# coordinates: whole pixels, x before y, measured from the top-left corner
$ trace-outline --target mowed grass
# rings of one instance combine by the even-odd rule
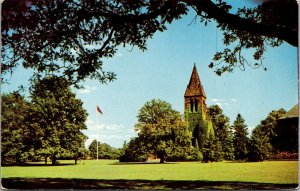
[[[158,164],[136,163],[120,163],[114,160],[99,160],[98,163],[94,160],[88,160],[84,161],[81,161],[76,165],[46,166],[12,166],[2,167],[2,178],[8,179],[11,178],[51,178],[74,179],[88,179],[111,180],[155,180],[204,181],[218,181],[241,182],[269,183],[276,184],[298,184],[298,161],[269,161],[252,163],[252,162],[239,163],[235,162],[217,162],[211,163],[189,162]],[[64,161],[60,163],[73,163],[73,161]]]

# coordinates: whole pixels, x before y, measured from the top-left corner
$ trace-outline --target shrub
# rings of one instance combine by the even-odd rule
[[[273,159],[280,160],[295,159],[298,159],[298,153],[292,153],[284,151],[285,152],[280,152],[272,155],[274,156],[270,157]]]
[[[196,148],[192,147],[191,147],[187,150],[182,150],[182,152],[175,152],[171,155],[167,157],[167,161],[171,162],[182,161],[201,161],[203,160],[203,156],[201,152]]]

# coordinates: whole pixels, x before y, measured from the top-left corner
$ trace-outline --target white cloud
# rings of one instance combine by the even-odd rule
[[[233,98],[229,100],[225,99],[212,98],[211,101],[211,103],[212,101],[214,105],[215,104],[221,107],[222,106],[230,106],[230,103],[233,102],[237,102],[237,99]]]
[[[125,128],[124,125],[114,124],[100,124],[99,127],[101,129],[113,131],[117,131],[115,130],[119,131],[120,129],[124,129]]]
[[[85,86],[84,89],[81,89],[77,92],[83,94],[88,94],[97,89],[96,88],[96,87]]]
[[[118,53],[116,56],[116,57],[120,57],[124,55],[122,53]]]
[[[210,100],[213,102],[223,102],[225,100],[221,99],[214,98]]]

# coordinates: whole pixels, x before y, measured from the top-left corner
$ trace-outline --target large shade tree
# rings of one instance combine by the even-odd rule
[[[78,158],[84,154],[84,143],[87,137],[80,131],[86,129],[85,121],[87,117],[87,113],[83,106],[83,102],[79,99],[76,98],[76,96],[67,85],[66,81],[56,77],[49,77],[35,83],[32,87],[31,94],[31,101],[34,106],[34,110],[31,117],[31,124],[35,126],[36,130],[41,132],[41,136],[36,140],[40,145],[37,154],[45,157],[46,162],[48,157],[50,157],[53,165],[56,164],[56,160],[61,157],[66,157],[75,159],[75,164]]]
[[[271,111],[265,119],[261,121],[261,125],[260,123],[262,133],[266,136],[268,137],[270,142],[273,147],[273,149],[278,150],[278,145],[280,145],[282,141],[283,140],[278,139],[278,119],[283,116],[286,112],[283,108],[280,109]]]
[[[137,132],[139,137],[142,141],[148,154],[156,154],[160,158],[160,162],[163,163],[167,157],[176,154],[183,154],[187,152],[191,147],[191,133],[188,128],[186,123],[182,120],[180,115],[178,111],[173,110],[170,104],[164,101],[160,100],[153,99],[153,100],[146,102],[144,106],[140,109],[137,117],[139,122],[134,126]]]
[[[246,65],[256,68],[263,66],[262,58],[268,46],[273,47],[279,46],[284,41],[293,46],[298,47],[298,8],[296,0],[286,0],[258,1],[257,6],[250,8],[244,7],[233,11],[232,6],[223,0],[143,0],[134,2],[123,0],[51,0],[47,1],[31,0],[4,0],[2,8],[2,39],[3,45],[1,50],[3,57],[1,68],[2,73],[12,72],[20,63],[26,68],[33,68],[35,72],[35,77],[40,78],[54,74],[66,79],[71,84],[76,84],[88,78],[95,79],[105,82],[115,79],[115,73],[103,71],[103,59],[114,56],[119,47],[129,45],[146,51],[146,42],[156,31],[166,31],[168,24],[188,14],[195,14],[195,20],[199,19],[205,25],[212,20],[217,22],[217,27],[223,31],[224,45],[228,46],[223,51],[217,52],[209,66],[215,69],[216,73],[220,75],[225,72],[230,72],[237,67],[244,69]],[[254,63],[248,62],[243,53],[243,49],[253,49]]]
[[[286,113],[285,109],[280,109],[271,111],[265,119],[261,121],[261,122],[258,126],[253,129],[250,141],[249,150],[249,160],[254,161],[262,161],[270,158],[272,154],[276,153],[276,152],[280,151],[279,146],[283,143],[287,141],[281,138],[283,137],[278,136],[279,132],[278,119]]]
[[[263,126],[259,125],[253,129],[249,143],[249,148],[248,159],[251,161],[262,161],[270,158],[272,153],[272,146],[270,143],[270,139],[268,135],[264,132],[262,127]]]
[[[29,160],[35,160],[43,157],[46,163],[49,156],[52,160],[52,164],[56,164],[57,158],[70,158],[74,159],[76,164],[78,158],[82,157],[85,151],[84,144],[86,137],[80,130],[86,129],[85,123],[87,115],[86,111],[82,108],[82,101],[76,98],[69,88],[65,84],[63,80],[53,77],[34,83],[28,99],[16,92],[2,95],[1,126],[1,148],[2,159],[3,163],[12,163],[21,164]]]

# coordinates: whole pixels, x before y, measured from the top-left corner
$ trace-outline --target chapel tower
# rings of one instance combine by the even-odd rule
[[[205,139],[208,132],[206,131],[213,131],[213,129],[208,126],[212,126],[211,122],[208,116],[207,117],[206,106],[206,95],[203,87],[200,80],[197,69],[195,63],[193,69],[193,70],[188,84],[184,95],[184,117],[188,124],[189,128],[193,134],[192,143],[194,147],[196,143],[197,140],[199,148],[202,148],[204,140]]]

